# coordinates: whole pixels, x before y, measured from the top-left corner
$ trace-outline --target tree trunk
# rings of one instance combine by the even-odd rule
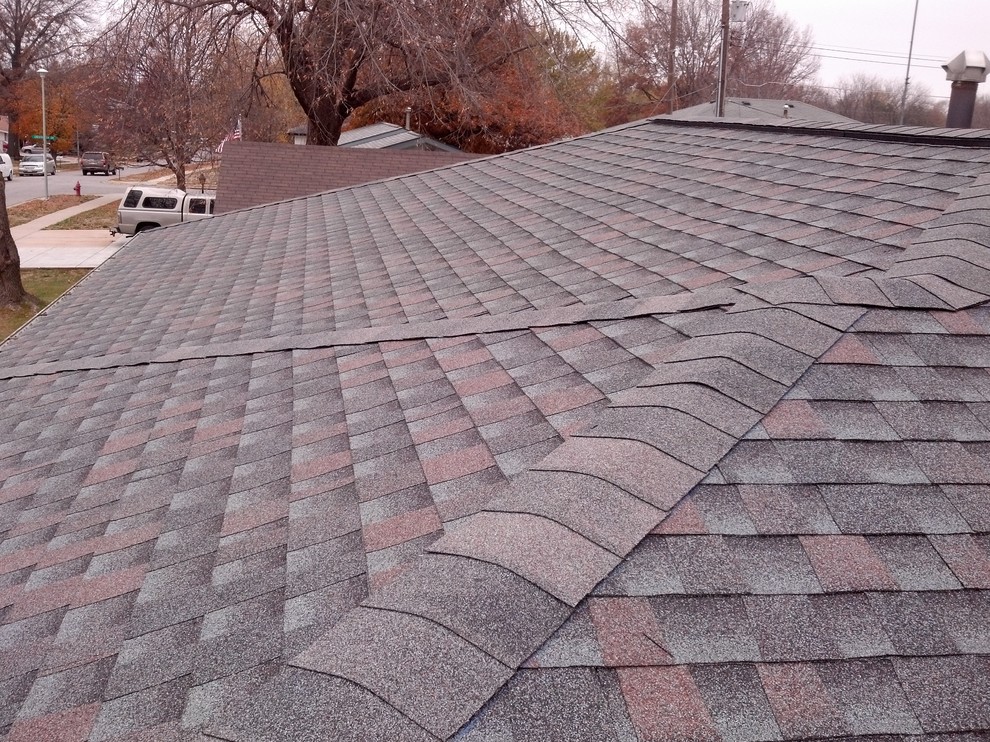
[[[330,86],[319,83],[318,63],[313,59],[309,48],[294,43],[291,23],[284,23],[273,27],[278,37],[287,79],[291,90],[307,117],[307,145],[335,146],[338,142],[343,124],[354,108],[351,100],[361,63],[360,55],[346,54],[348,60],[338,59],[338,85]]]
[[[318,103],[307,108],[308,125],[307,130],[307,144],[328,146],[337,145],[346,116],[340,113],[341,105],[336,101],[328,100],[323,103]]]
[[[6,208],[4,179],[0,177],[0,308],[11,308],[26,305],[40,307],[42,302],[26,292],[23,286],[20,273],[20,260],[18,251],[11,232],[9,217]]]

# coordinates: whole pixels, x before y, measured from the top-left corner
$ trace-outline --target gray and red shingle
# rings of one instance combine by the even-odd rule
[[[740,125],[646,121],[564,143],[235,213],[141,238],[0,349],[0,695],[0,731],[19,739],[428,739],[749,740],[983,734],[990,728],[985,678],[990,642],[988,481],[990,321],[986,308],[986,134],[961,142],[948,132]]]

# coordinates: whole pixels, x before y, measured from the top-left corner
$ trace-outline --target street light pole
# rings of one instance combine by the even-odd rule
[[[910,74],[917,18],[919,0],[915,0],[914,14],[911,33],[907,63],[907,68],[901,102],[901,106],[899,123],[902,127],[905,122],[906,107],[909,83],[910,83]]]
[[[47,128],[46,107],[45,84],[45,76],[48,71],[43,67],[38,70],[41,81],[42,111],[42,130],[43,158],[42,163],[44,180],[45,200],[49,200],[49,191],[47,167],[47,157],[48,153],[47,146]]]

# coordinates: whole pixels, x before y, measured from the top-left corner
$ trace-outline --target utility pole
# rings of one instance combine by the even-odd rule
[[[43,149],[42,156],[42,167],[44,179],[44,189],[46,201],[50,199],[47,168],[48,150],[47,123],[46,110],[45,77],[48,71],[43,67],[37,70],[41,80],[42,114],[42,145]]]
[[[720,118],[724,116],[727,78],[728,59],[730,35],[730,26],[729,22],[730,16],[730,0],[722,0],[721,25],[721,45],[719,61],[719,70],[716,100],[716,117]]]
[[[902,96],[899,124],[903,126],[905,121],[906,103],[910,78],[910,72],[913,53],[913,46],[915,34],[919,0],[915,0],[914,14],[912,26],[907,64],[907,68]]]
[[[675,57],[677,30],[677,4],[678,0],[671,0],[670,21],[669,47],[668,52],[668,89],[667,93],[669,100],[669,113],[673,113],[675,109],[676,93],[676,82]]]

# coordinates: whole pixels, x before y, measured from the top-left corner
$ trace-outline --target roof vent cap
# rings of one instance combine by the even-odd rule
[[[946,71],[946,80],[954,82],[971,82],[982,83],[986,81],[990,60],[984,52],[973,50],[965,50],[941,67]]]

